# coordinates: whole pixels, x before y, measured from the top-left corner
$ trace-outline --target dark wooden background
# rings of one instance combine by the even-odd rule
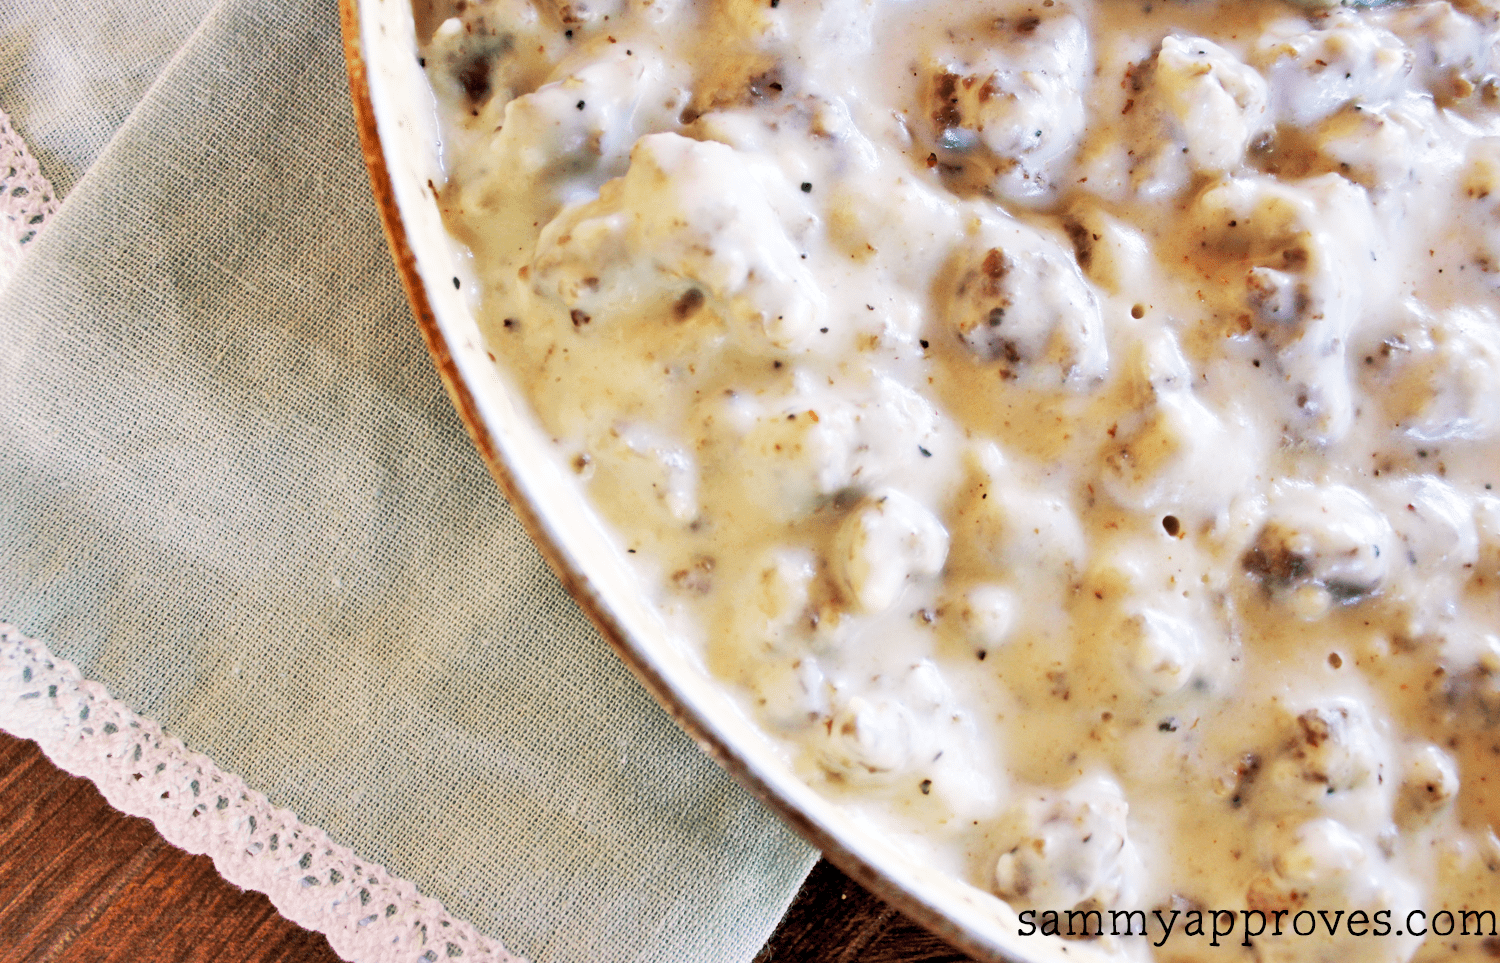
[[[263,895],[239,891],[219,877],[207,857],[186,854],[164,842],[147,821],[115,812],[89,781],[67,775],[50,763],[34,744],[0,733],[0,961],[11,963],[188,963],[333,963],[338,960],[323,936],[306,931],[280,917]],[[868,893],[826,862],[819,863],[756,963],[958,963],[966,958]]]

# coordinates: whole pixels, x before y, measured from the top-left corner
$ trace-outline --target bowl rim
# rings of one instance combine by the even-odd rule
[[[507,454],[491,433],[473,393],[461,371],[432,304],[405,225],[381,135],[365,49],[363,6],[392,2],[410,4],[411,0],[339,0],[341,31],[354,118],[374,200],[396,269],[429,353],[455,409],[488,470],[552,571],[627,668],[682,730],[728,774],[850,878],[976,961],[1003,963],[1030,963],[1027,958],[988,940],[960,923],[933,900],[924,899],[851,847],[795,803],[748,760],[673,686],[665,674],[646,656],[598,590],[527,497]]]

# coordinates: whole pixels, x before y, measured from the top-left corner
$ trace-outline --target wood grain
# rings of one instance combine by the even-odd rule
[[[858,885],[825,860],[819,861],[776,931],[753,963],[964,963],[969,959]]]
[[[338,959],[323,936],[300,928],[282,918],[263,895],[241,891],[222,880],[207,857],[190,855],[167,844],[146,820],[126,816],[111,808],[90,782],[67,775],[47,761],[35,745],[0,732],[0,960],[11,963],[335,963]]]
[[[333,963],[339,959],[322,935],[304,930],[281,917],[263,895],[238,890],[220,877],[207,857],[189,855],[164,842],[148,821],[114,811],[89,781],[65,774],[44,757],[35,744],[0,733],[0,962],[15,963]],[[858,886],[827,862],[820,861],[756,963],[958,963],[966,958]]]

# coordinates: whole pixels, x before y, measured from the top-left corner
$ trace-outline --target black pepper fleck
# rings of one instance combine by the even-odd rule
[[[811,193],[812,189],[812,184],[809,182],[802,182],[800,186],[802,192],[807,193]]]

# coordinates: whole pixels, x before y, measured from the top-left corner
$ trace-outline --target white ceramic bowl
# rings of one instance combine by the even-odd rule
[[[393,255],[431,354],[459,413],[487,465],[553,569],[627,665],[680,725],[739,781],[849,875],[967,953],[981,960],[1070,961],[1105,959],[1092,945],[1020,937],[1014,912],[998,899],[922,863],[811,789],[688,654],[675,645],[656,613],[641,597],[596,515],[578,500],[518,391],[492,361],[474,317],[454,284],[454,256],[435,199],[442,180],[432,94],[418,60],[412,0],[341,0],[342,24],[355,113],[374,192]]]

